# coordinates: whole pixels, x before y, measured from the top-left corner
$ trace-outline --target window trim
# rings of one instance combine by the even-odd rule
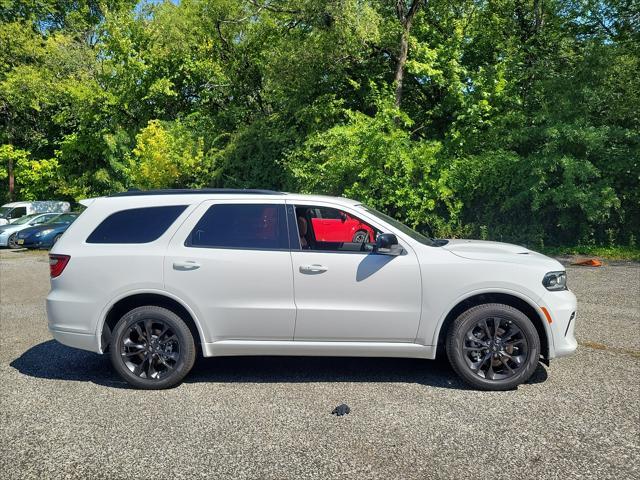
[[[193,224],[189,229],[181,245],[186,248],[192,248],[214,250],[229,250],[252,251],[262,251],[291,252],[291,242],[288,217],[287,208],[287,204],[283,202],[266,202],[259,200],[255,200],[242,202],[231,200],[220,202],[216,201],[200,204],[205,206],[204,210],[197,218]],[[280,248],[246,247],[220,246],[194,245],[190,243],[191,235],[198,224],[210,209],[221,205],[236,205],[241,206],[245,205],[260,206],[265,206],[274,205],[283,208],[285,213],[285,227],[287,231],[286,238],[288,247]]]

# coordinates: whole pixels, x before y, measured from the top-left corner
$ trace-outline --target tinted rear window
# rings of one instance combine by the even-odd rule
[[[88,237],[87,243],[135,244],[152,242],[161,236],[167,229],[186,208],[186,204],[176,206],[166,206],[139,208],[124,210],[114,213],[105,219]]]
[[[225,248],[254,249],[269,249],[276,250],[289,248],[289,244],[286,214],[284,205],[272,204],[221,204],[210,207],[204,214],[187,239],[186,245],[194,247]]]

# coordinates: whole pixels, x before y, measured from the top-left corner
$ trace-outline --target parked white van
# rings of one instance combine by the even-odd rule
[[[100,353],[109,351],[115,370],[132,385],[146,389],[168,388],[180,382],[192,367],[197,353],[207,356],[246,355],[307,355],[435,358],[445,353],[458,375],[478,389],[508,390],[530,379],[539,362],[567,355],[575,351],[576,296],[567,288],[565,268],[555,260],[520,246],[493,242],[430,239],[386,215],[350,199],[266,191],[211,189],[139,192],[128,192],[94,200],[54,246],[50,254],[51,290],[47,298],[48,325],[55,339],[66,345]]]
[[[70,211],[70,206],[69,202],[59,201],[25,201],[21,202],[14,202],[5,204],[0,207],[0,225],[5,225],[11,223],[23,216],[38,213],[64,213]]]

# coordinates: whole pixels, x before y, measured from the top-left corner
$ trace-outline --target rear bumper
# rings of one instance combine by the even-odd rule
[[[68,346],[94,352],[101,353],[99,339],[95,332],[92,324],[86,320],[90,319],[93,305],[65,295],[58,292],[50,292],[46,301],[46,306],[48,321],[48,327],[54,338],[59,342]]]
[[[575,325],[577,317],[577,303],[575,295],[570,290],[559,292],[548,292],[542,299],[542,304],[548,311],[552,320],[549,326],[551,331],[551,335],[549,349],[549,358],[556,358],[571,355],[577,348],[577,341],[574,335]]]
[[[75,348],[100,353],[99,345],[96,336],[93,334],[87,334],[60,330],[49,327],[49,329],[55,340],[64,345]]]

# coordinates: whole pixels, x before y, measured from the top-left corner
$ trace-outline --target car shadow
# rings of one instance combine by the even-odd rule
[[[367,254],[358,265],[356,275],[356,282],[362,282],[380,270],[396,257],[387,255]]]
[[[199,358],[190,374],[185,378],[184,383],[294,383],[317,382],[375,382],[412,383],[432,387],[463,390],[473,390],[458,378],[446,361],[395,358],[329,357],[248,356],[237,357]],[[31,347],[9,364],[21,374],[42,379],[88,382],[113,388],[132,388],[118,376],[112,368],[108,355],[101,355],[71,348],[52,340]],[[528,383],[543,383],[547,378],[547,370],[540,364]]]

